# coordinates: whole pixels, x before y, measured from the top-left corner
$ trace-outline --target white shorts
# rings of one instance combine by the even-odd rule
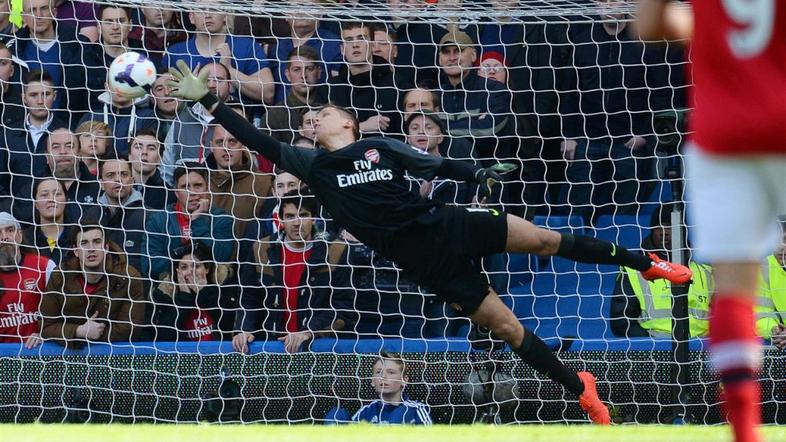
[[[691,230],[692,236],[691,240],[698,260],[713,262],[757,261],[772,253],[780,239],[780,232],[777,222],[779,215],[786,215],[786,156],[777,155],[763,156],[734,156],[712,155],[691,146],[686,151],[686,180],[689,215],[696,228]]]

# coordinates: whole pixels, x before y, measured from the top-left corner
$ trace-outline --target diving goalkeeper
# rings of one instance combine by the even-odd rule
[[[359,141],[358,122],[353,113],[339,106],[327,105],[318,110],[314,125],[317,140],[323,149],[313,150],[284,144],[264,134],[208,91],[206,70],[195,76],[186,64],[179,61],[168,84],[173,96],[200,102],[237,139],[305,182],[336,222],[369,247],[393,261],[416,280],[478,325],[486,327],[506,342],[521,359],[577,395],[582,408],[594,423],[609,424],[609,411],[598,397],[594,376],[588,372],[577,372],[562,364],[539,337],[525,329],[473,265],[473,260],[496,253],[531,253],[541,256],[555,255],[580,262],[617,265],[636,269],[648,280],[664,278],[674,283],[684,283],[691,279],[691,271],[686,267],[662,261],[658,257],[638,254],[594,238],[563,234],[538,227],[521,218],[491,209],[467,209],[422,198],[417,191],[411,190],[406,173],[428,180],[438,177],[478,183],[482,192],[488,195],[500,180],[501,165],[483,168],[464,162],[423,154],[414,148],[392,138],[367,138]]]

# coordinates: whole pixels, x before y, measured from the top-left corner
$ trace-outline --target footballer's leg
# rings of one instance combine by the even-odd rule
[[[632,252],[613,243],[586,236],[576,236],[571,234],[561,233],[536,226],[530,222],[514,215],[507,214],[507,237],[505,251],[511,253],[530,253],[542,256],[560,256],[577,262],[601,264],[610,264],[632,268],[641,272],[644,278],[649,280],[660,279],[667,279],[674,283],[680,284],[688,282],[692,276],[690,269],[684,266],[663,261],[654,254],[646,255]]]
[[[716,290],[709,311],[710,360],[724,387],[725,408],[737,442],[750,442],[761,441],[756,427],[760,422],[760,389],[757,379],[761,358],[761,350],[755,327],[755,309],[760,260],[770,252],[777,240],[777,215],[786,208],[784,181],[786,174],[786,161],[778,158],[732,158],[709,155],[695,148],[687,157],[688,185],[693,199],[689,208],[696,225],[694,237],[698,259],[708,260],[712,264]]]
[[[473,322],[481,326],[488,327],[495,336],[505,341],[521,359],[540,373],[545,373],[553,380],[561,384],[568,390],[577,395],[581,406],[594,423],[606,425],[610,423],[610,417],[608,409],[600,400],[595,385],[595,378],[590,372],[578,372],[564,365],[547,346],[544,342],[531,331],[523,327],[514,314],[501,300],[493,289],[489,287],[489,292],[474,312],[469,315]]]

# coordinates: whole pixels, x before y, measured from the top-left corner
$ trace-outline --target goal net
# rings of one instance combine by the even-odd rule
[[[319,150],[314,133],[315,109],[332,102],[356,113],[361,137],[394,137],[424,152],[489,165],[506,162],[518,167],[490,197],[478,200],[476,186],[444,179],[410,180],[414,193],[450,204],[507,211],[557,231],[598,237],[628,248],[689,260],[689,220],[685,221],[682,165],[687,107],[686,53],[682,45],[640,42],[631,31],[632,2],[555,0],[289,2],[227,0],[64,2],[48,19],[45,1],[31,0],[20,21],[1,31],[0,62],[4,130],[2,156],[2,213],[0,343],[0,422],[198,422],[333,423],[365,418],[376,422],[465,423],[586,422],[574,396],[529,366],[387,260],[355,239],[305,194],[305,184],[264,157],[249,152],[199,105],[168,98],[167,69],[181,59],[193,68],[209,69],[210,89],[260,129],[283,142]],[[502,253],[476,263],[522,323],[545,341],[571,369],[592,372],[616,423],[721,423],[717,385],[705,362],[706,313],[712,286],[710,269],[694,264],[703,277],[685,294],[686,333],[672,338],[671,287],[649,284],[624,269]],[[107,89],[107,69],[117,54],[135,50],[154,62],[160,77],[143,99],[129,100]],[[782,354],[769,350],[763,370],[765,422],[782,422]],[[774,308],[760,313],[762,331],[781,318]],[[404,402],[394,413],[373,402],[382,399]]]

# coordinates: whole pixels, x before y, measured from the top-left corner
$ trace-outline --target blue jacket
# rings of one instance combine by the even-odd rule
[[[182,246],[183,233],[178,223],[174,205],[169,205],[166,211],[157,211],[152,213],[147,217],[144,229],[147,234],[143,236],[141,248],[141,271],[144,276],[156,280],[160,280],[162,275],[172,273],[171,253],[176,248]],[[233,231],[233,218],[224,211],[218,208],[211,208],[209,214],[202,215],[191,223],[191,238],[210,249],[215,262],[222,263],[230,261],[235,242]]]
[[[352,422],[368,422],[376,424],[397,424],[432,425],[429,407],[423,403],[409,400],[405,394],[402,398],[403,402],[397,405],[393,404],[388,404],[380,400],[375,401],[365,406],[361,407],[358,411],[352,418]]]

